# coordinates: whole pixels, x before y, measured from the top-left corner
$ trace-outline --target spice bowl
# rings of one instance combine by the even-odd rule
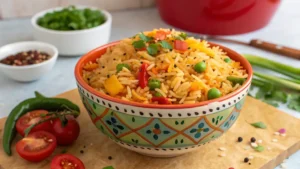
[[[16,66],[8,65],[1,63],[0,64],[0,71],[8,77],[14,80],[24,82],[28,82],[33,81],[38,79],[47,73],[53,68],[55,63],[58,56],[58,50],[53,45],[41,42],[31,41],[26,41],[22,42],[19,42],[6,45],[1,47],[0,50],[0,60],[1,60],[11,55],[14,55],[21,52],[24,52],[32,50],[36,50],[38,51],[47,53],[50,57],[48,60],[42,61],[44,62],[34,64],[22,66]]]
[[[212,43],[209,44],[212,46],[218,46],[226,52],[231,59],[239,61],[246,70],[249,76],[246,81],[240,88],[225,96],[218,98],[193,104],[177,104],[169,105],[147,104],[122,100],[99,92],[87,84],[82,77],[83,69],[84,65],[89,62],[93,62],[107,51],[105,50],[119,42],[115,42],[97,48],[83,56],[78,62],[75,68],[75,75],[80,96],[83,103],[91,119],[91,121],[101,132],[119,145],[135,152],[149,156],[158,157],[171,157],[181,155],[200,148],[221,136],[232,127],[238,118],[244,102],[250,87],[252,76],[252,68],[247,60],[237,53],[223,46]]]

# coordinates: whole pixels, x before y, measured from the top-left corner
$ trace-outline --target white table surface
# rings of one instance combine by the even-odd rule
[[[47,96],[53,96],[66,91],[76,88],[74,75],[73,74],[74,67],[80,56],[71,58],[65,57],[59,57],[57,62],[53,70],[42,78],[37,81],[29,83],[21,83],[9,79],[0,73],[0,117],[4,117],[8,115],[11,109],[19,102],[25,99],[33,96],[33,92],[36,90]],[[276,14],[268,26],[260,30],[246,34],[227,37],[229,38],[247,41],[251,39],[257,38],[297,48],[300,48],[300,0],[283,0],[278,12]],[[110,41],[113,41],[132,36],[138,32],[145,30],[150,30],[154,28],[170,28],[170,26],[164,23],[160,18],[156,9],[150,8],[152,9],[130,10],[128,11],[112,12],[113,19],[112,30]],[[32,40],[32,31],[30,23],[30,18],[23,18],[19,19],[5,20],[0,21],[0,46],[10,43],[19,41]],[[227,43],[220,43],[241,53],[248,53],[270,58],[296,67],[300,67],[300,61],[284,57],[249,47]],[[299,151],[287,160],[286,165],[288,169],[300,169],[300,151]],[[279,109],[300,119],[300,113],[288,109],[282,104]]]

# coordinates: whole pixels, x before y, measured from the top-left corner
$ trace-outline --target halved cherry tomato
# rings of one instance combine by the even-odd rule
[[[147,86],[148,82],[149,74],[148,76],[147,69],[149,65],[147,63],[143,63],[140,68],[138,75],[139,85],[141,88],[145,88]]]
[[[24,137],[25,133],[24,135],[25,128],[26,129],[32,125],[37,123],[41,120],[45,119],[46,118],[41,116],[44,115],[48,113],[48,111],[44,110],[36,110],[27,113],[17,120],[16,127],[18,133]],[[51,121],[47,121],[38,125],[33,128],[32,128],[31,132],[40,131],[47,131],[51,133],[52,131],[52,126]]]
[[[48,132],[44,131],[37,131],[30,134],[26,137],[19,141],[16,145],[16,150],[21,157],[26,160],[34,162],[38,162],[43,160],[52,154],[55,149],[57,145],[55,136],[52,134]]]
[[[85,169],[85,167],[82,161],[76,157],[72,155],[68,154],[61,154],[56,156],[52,159],[52,161],[50,167],[50,169]]]
[[[159,30],[160,31],[157,31],[155,35],[155,39],[160,40],[164,40],[165,39],[167,34],[169,34],[169,32],[167,32]]]
[[[179,40],[175,40],[174,43],[174,49],[182,51],[184,51],[188,49],[188,44],[184,41]]]
[[[79,124],[73,116],[67,116],[68,123],[64,126],[63,127],[60,119],[55,119],[53,122],[53,133],[57,139],[57,144],[60,145],[69,145],[71,144],[78,138],[80,130]]]

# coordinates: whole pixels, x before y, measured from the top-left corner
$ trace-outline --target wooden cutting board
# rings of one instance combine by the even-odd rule
[[[81,127],[81,133],[77,141],[72,146],[66,147],[59,147],[52,156],[40,163],[33,163],[27,162],[19,157],[17,153],[13,150],[13,156],[9,157],[2,151],[2,138],[0,138],[0,169],[49,169],[49,163],[54,155],[66,150],[67,152],[77,156],[83,161],[87,169],[101,169],[106,166],[112,166],[116,169],[227,169],[231,167],[235,169],[272,169],[278,165],[286,158],[295,152],[300,149],[300,120],[278,110],[264,103],[249,97],[247,98],[239,119],[233,127],[219,139],[203,146],[197,151],[174,158],[153,158],[141,155],[120,147],[106,137],[94,126],[89,117],[80,100],[78,93],[75,89],[57,96],[69,99],[77,104],[81,107],[82,113],[78,119]],[[256,152],[252,149],[247,150],[243,149],[248,145],[251,137],[262,140],[266,151],[260,152]],[[262,121],[267,125],[267,129],[256,129],[246,122],[256,122]],[[287,133],[285,137],[274,135],[274,132],[281,128],[287,128]],[[5,118],[0,119],[0,135],[2,136],[2,132],[5,121]],[[252,164],[242,162],[244,158],[251,155],[255,158],[249,161]],[[236,141],[240,135],[244,140],[241,144]],[[226,151],[222,152],[217,148],[225,147]],[[217,156],[222,153],[226,153],[225,157]],[[271,142],[275,138],[279,142]],[[109,155],[113,158],[111,160],[107,159]],[[19,136],[15,141],[21,138]],[[79,152],[83,149],[83,153]],[[267,147],[271,148],[269,151]]]

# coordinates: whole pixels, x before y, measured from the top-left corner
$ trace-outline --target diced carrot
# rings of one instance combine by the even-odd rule
[[[151,69],[152,73],[156,74],[154,75],[158,74],[159,67],[158,69],[158,67],[154,67]]]
[[[188,90],[190,91],[194,91],[202,89],[201,88],[201,86],[200,82],[192,82],[191,85],[190,89]]]
[[[160,69],[167,71],[168,70],[169,64],[166,64],[162,65]]]
[[[91,71],[99,67],[97,63],[90,63],[86,64],[83,68],[84,70]]]
[[[168,32],[160,30],[158,31],[157,31],[154,38],[158,40],[163,40],[166,38],[166,34],[167,35],[171,32],[167,31]]]

